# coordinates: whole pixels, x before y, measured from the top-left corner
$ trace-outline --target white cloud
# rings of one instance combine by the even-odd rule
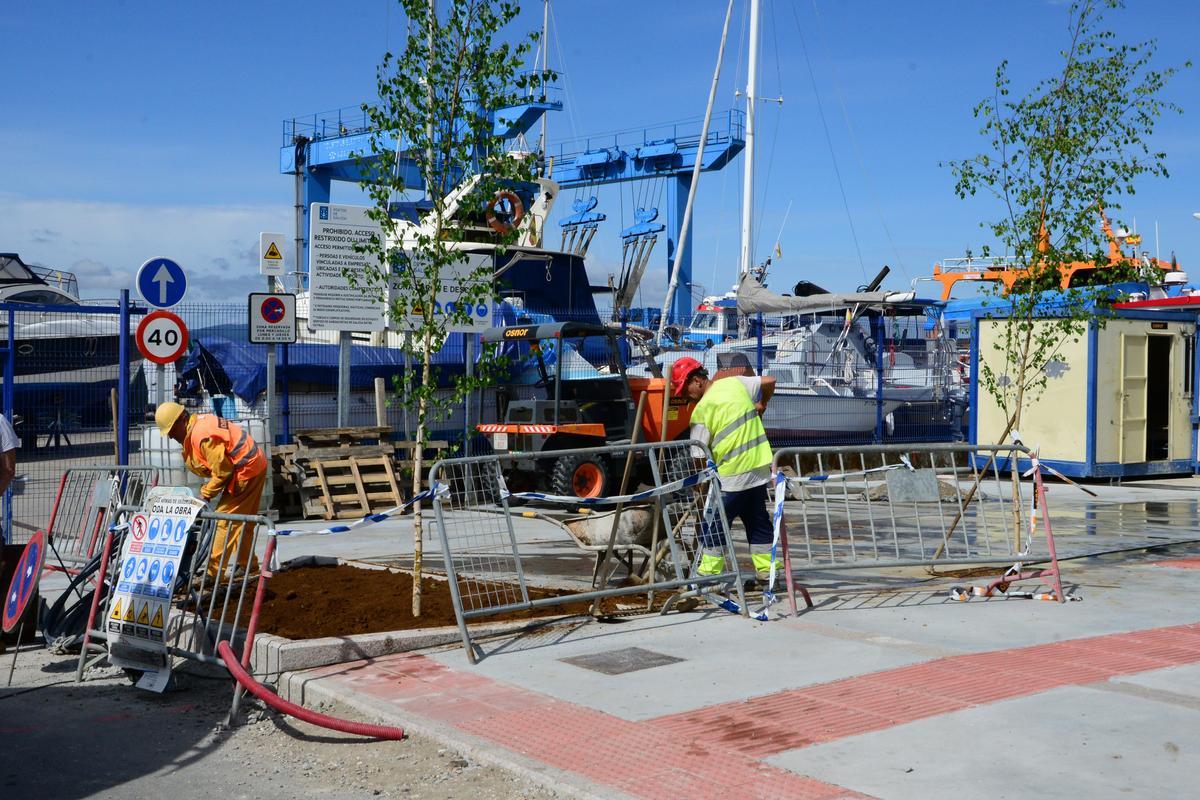
[[[259,231],[292,231],[295,225],[290,205],[252,206],[151,206],[59,199],[43,199],[0,193],[0,242],[5,250],[19,252],[26,263],[35,263],[76,272],[83,297],[113,297],[122,288],[132,289],[136,269],[149,258],[164,256],[177,261],[188,271],[190,282],[187,300],[242,302],[246,293],[266,286],[256,267]],[[289,264],[293,263],[291,252],[284,252]]]

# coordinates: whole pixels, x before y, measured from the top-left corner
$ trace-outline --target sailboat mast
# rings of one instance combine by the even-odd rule
[[[544,74],[548,67],[548,36],[549,8],[550,0],[543,0],[543,23],[541,39],[542,48],[540,69]],[[541,125],[539,145],[539,150],[542,158],[546,159],[547,129],[547,114],[544,110],[541,117]],[[541,89],[542,99],[545,100],[545,78],[541,82]]]
[[[739,277],[749,271],[753,265],[752,247],[755,149],[755,108],[757,100],[757,83],[759,36],[760,0],[750,0],[750,8],[748,73],[746,95],[746,111],[744,165],[742,208],[741,248],[739,263]]]

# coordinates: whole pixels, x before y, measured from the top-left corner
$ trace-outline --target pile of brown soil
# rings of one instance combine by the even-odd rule
[[[259,622],[259,631],[294,639],[329,637],[455,625],[456,621],[448,581],[426,578],[422,580],[421,617],[412,617],[412,577],[409,573],[359,568],[347,565],[305,567],[277,572],[268,580]],[[590,601],[574,601],[548,608],[499,614],[479,620],[490,622],[520,620],[591,613]],[[644,595],[603,601],[602,613],[613,614],[639,602],[644,605]],[[566,597],[572,592],[529,588],[530,598]]]

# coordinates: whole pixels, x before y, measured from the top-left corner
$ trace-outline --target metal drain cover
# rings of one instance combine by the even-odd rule
[[[618,675],[684,661],[684,659],[635,647],[631,647],[598,653],[561,659],[565,663],[609,675]]]

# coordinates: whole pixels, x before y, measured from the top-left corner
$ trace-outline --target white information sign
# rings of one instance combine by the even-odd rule
[[[166,630],[170,614],[170,602],[189,531],[198,514],[205,506],[204,501],[182,494],[174,494],[153,499],[145,510],[133,515],[122,548],[119,572],[114,577],[116,588],[107,613],[106,625],[109,660],[114,666],[142,670],[145,674],[137,686],[161,692],[170,676],[170,661],[166,647]],[[172,491],[187,492],[185,487]]]
[[[445,330],[453,332],[478,333],[492,327],[492,303],[488,300],[467,304],[464,299],[465,292],[464,287],[471,279],[490,272],[494,267],[492,253],[469,254],[466,261],[444,267],[440,272],[440,289],[435,298],[434,317],[445,317],[461,307],[469,316],[447,320]],[[401,322],[401,328],[413,330],[420,326],[422,318],[410,308],[410,312]],[[409,259],[410,267],[423,278],[424,274],[414,259]]]
[[[368,207],[313,202],[310,207],[309,267],[310,303],[308,325],[311,330],[363,331],[382,331],[385,326],[386,303],[383,297],[353,286],[347,274],[364,274],[369,268],[377,269],[378,261],[366,253],[354,251],[355,244],[365,244],[373,236],[381,236],[381,226],[367,216]]]
[[[283,254],[287,235],[280,233],[272,233],[260,232],[260,274],[267,276],[282,277],[285,273],[286,267]]]
[[[248,303],[248,320],[249,342],[256,344],[291,344],[297,342],[296,303],[296,295],[289,293],[250,293]]]

